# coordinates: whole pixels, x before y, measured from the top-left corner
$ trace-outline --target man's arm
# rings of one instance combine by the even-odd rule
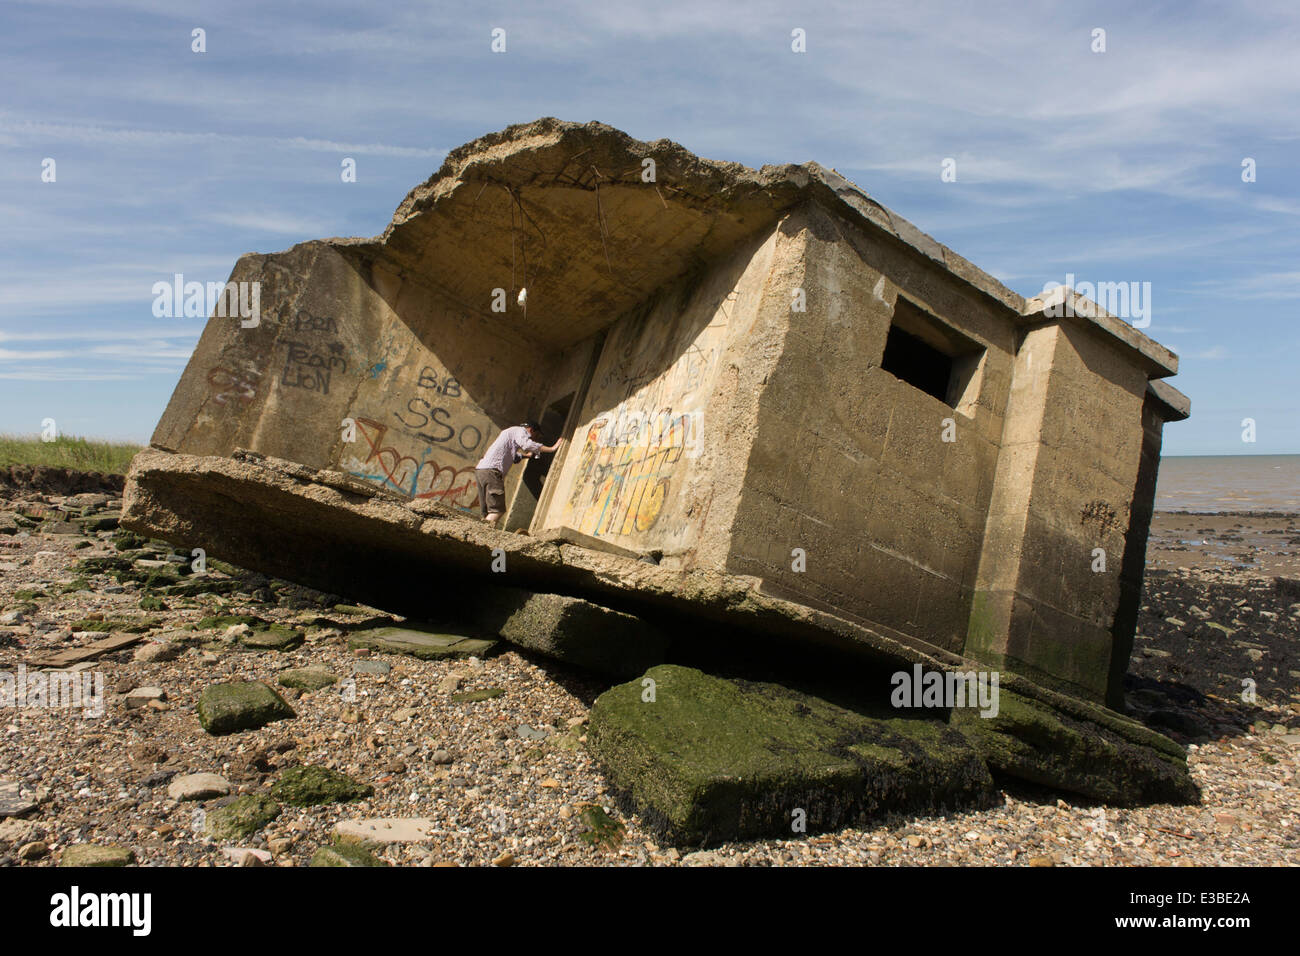
[[[539,443],[535,443],[535,447],[525,450],[522,454],[523,457],[535,458],[542,453],[552,453],[558,450],[563,444],[563,439],[559,438],[552,446],[543,446]]]

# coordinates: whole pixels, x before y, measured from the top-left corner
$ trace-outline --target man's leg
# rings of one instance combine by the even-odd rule
[[[476,469],[475,477],[481,514],[481,518],[487,519],[489,513],[488,500],[488,480],[489,472],[485,469]]]
[[[505,494],[503,478],[500,472],[493,469],[486,471],[483,483],[484,506],[486,522],[494,527],[504,511],[504,502]]]

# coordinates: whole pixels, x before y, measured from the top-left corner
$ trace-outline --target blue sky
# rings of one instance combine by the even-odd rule
[[[1165,454],[1300,453],[1296,364],[1300,354],[1300,7],[1293,3],[895,3],[651,2],[467,3],[241,2],[6,0],[0,18],[0,305],[0,433],[35,433],[48,416],[66,433],[141,440],[148,438],[201,331],[202,319],[153,317],[151,285],[178,272],[203,282],[224,280],[240,253],[276,251],[310,238],[378,234],[405,193],[436,170],[447,150],[491,130],[544,116],[606,122],[643,139],[671,138],[703,156],[752,164],[819,160],[1025,296],[1066,279],[1152,283],[1151,336],[1179,352],[1183,367],[1173,383],[1193,399],[1193,419],[1165,429]],[[356,158],[358,182],[340,182],[342,158]],[[205,29],[207,53],[191,52],[191,30]],[[495,27],[506,29],[506,53],[489,49]],[[1256,443],[1241,442],[1243,418],[1256,420]],[[943,159],[956,159],[956,182],[940,181]],[[794,28],[806,31],[806,54],[790,50]],[[40,181],[46,157],[56,160],[56,182]],[[1246,157],[1256,160],[1256,182],[1241,181]],[[1092,52],[1096,28],[1105,29],[1106,52]]]

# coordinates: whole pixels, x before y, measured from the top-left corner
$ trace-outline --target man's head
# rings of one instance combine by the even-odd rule
[[[535,422],[527,419],[523,424],[528,431],[531,438],[535,441],[541,441],[541,434],[539,425]]]

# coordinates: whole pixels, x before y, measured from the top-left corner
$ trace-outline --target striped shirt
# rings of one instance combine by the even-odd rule
[[[511,426],[501,432],[475,467],[486,469],[496,469],[505,477],[522,450],[534,454],[541,450],[543,446],[530,438],[527,427],[521,426]]]

